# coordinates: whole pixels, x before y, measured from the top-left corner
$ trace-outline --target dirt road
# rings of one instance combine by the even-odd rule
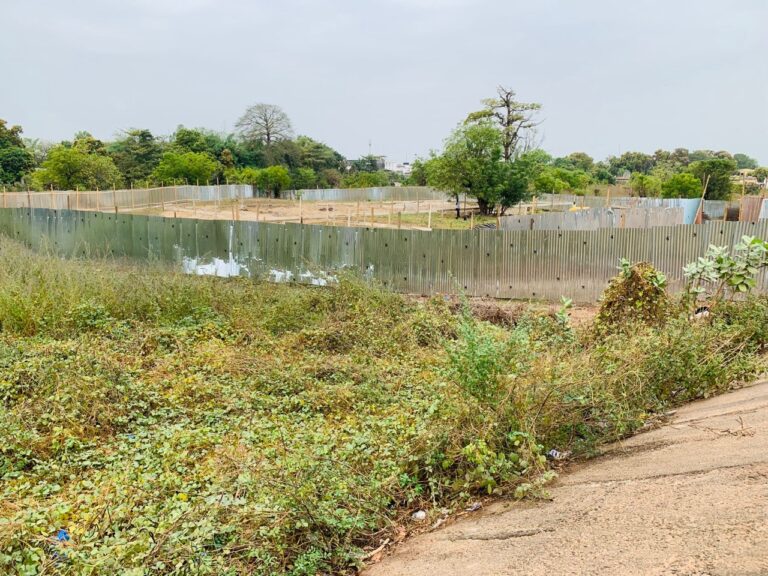
[[[483,511],[406,543],[391,556],[364,573],[368,576],[535,575],[585,574],[768,575],[768,383],[764,382],[715,398],[699,402],[679,410],[668,425],[632,438],[610,448],[604,456],[573,468],[550,486],[551,501],[494,504]]]

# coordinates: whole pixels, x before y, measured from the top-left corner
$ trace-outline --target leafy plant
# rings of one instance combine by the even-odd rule
[[[697,261],[684,266],[684,275],[686,279],[686,293],[695,301],[702,297],[714,304],[724,298],[750,292],[757,284],[756,276],[768,263],[768,243],[758,238],[744,235],[741,240],[735,247],[732,256],[727,247],[710,245],[704,257],[700,257]]]

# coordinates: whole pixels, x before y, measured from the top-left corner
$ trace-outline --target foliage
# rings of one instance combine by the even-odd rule
[[[373,187],[386,186],[390,185],[390,176],[385,170],[379,170],[374,172],[360,171],[351,172],[341,178],[339,186],[343,188],[352,188]]]
[[[696,161],[689,165],[688,170],[703,183],[701,184],[707,186],[706,191],[705,198],[712,200],[723,200],[728,199],[731,193],[731,176],[736,169],[736,163],[733,159],[717,157],[711,159]]]
[[[162,146],[149,130],[134,129],[129,131],[109,145],[107,149],[110,156],[121,173],[126,184],[130,185],[147,180],[159,163],[162,152]]]
[[[754,159],[745,154],[737,153],[732,156],[734,160],[737,164],[737,169],[758,169],[758,162]]]
[[[24,174],[28,172],[34,165],[34,158],[26,148],[21,138],[22,130],[20,126],[13,126],[8,128],[5,120],[0,119],[0,184],[12,184],[21,180]]]
[[[725,306],[706,323],[691,323],[683,315],[659,324],[616,330],[598,342],[566,325],[563,317],[530,313],[513,326],[501,328],[464,315],[456,319],[441,298],[416,303],[346,277],[334,288],[286,286],[241,279],[183,276],[162,268],[104,261],[80,262],[38,255],[0,238],[0,573],[39,574],[59,570],[68,574],[289,574],[344,573],[358,564],[365,544],[379,545],[379,536],[417,508],[460,507],[474,493],[534,495],[548,478],[545,454],[551,449],[591,455],[602,442],[624,437],[672,405],[727,389],[732,382],[753,377],[762,367],[757,354],[768,338],[768,301],[759,298]]]
[[[732,256],[727,247],[710,245],[704,257],[684,267],[687,293],[695,298],[703,297],[712,302],[716,302],[729,295],[743,294],[751,291],[757,284],[756,275],[768,265],[768,243],[756,237],[744,236],[734,248]]]
[[[505,167],[501,161],[502,153],[501,141],[497,129],[487,122],[460,125],[447,140],[442,155],[431,160],[427,168],[428,182],[432,186],[458,196],[465,193],[478,199],[482,213],[489,213],[500,199],[505,186]]]
[[[153,172],[152,176],[155,181],[166,184],[208,184],[213,176],[219,169],[219,163],[207,154],[202,152],[187,152],[181,153],[168,151],[164,153],[158,165]]]
[[[667,180],[662,183],[661,188],[661,196],[665,198],[700,198],[702,193],[702,184],[696,177],[689,173],[679,173],[673,175]]]
[[[264,190],[271,194],[275,198],[279,197],[282,190],[287,189],[291,186],[291,179],[288,170],[283,166],[270,166],[259,171],[259,175],[257,179],[257,184],[259,188]]]
[[[47,158],[33,175],[33,183],[37,189],[46,189],[51,187],[61,190],[69,190],[82,189],[86,190],[107,189],[122,185],[122,176],[110,157],[96,153],[88,153],[87,150],[92,149],[91,142],[81,139],[83,145],[68,147],[61,145],[50,150]]]
[[[629,183],[633,191],[642,197],[653,196],[658,196],[662,190],[662,184],[659,179],[653,176],[640,173],[633,173],[630,179]]]
[[[670,313],[670,302],[666,292],[666,276],[651,265],[645,262],[633,264],[623,258],[620,263],[620,273],[612,279],[602,296],[599,311],[594,323],[595,333],[601,337],[636,324],[655,326],[662,325]]]
[[[533,183],[535,190],[540,193],[560,193],[566,191],[584,191],[590,180],[588,175],[580,170],[553,166],[545,166],[536,177]]]

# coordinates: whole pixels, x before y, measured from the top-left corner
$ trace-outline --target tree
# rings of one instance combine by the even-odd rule
[[[207,184],[219,169],[219,164],[206,153],[198,152],[188,152],[184,153],[172,152],[166,152],[152,174],[153,179],[158,182],[170,184],[174,183]]]
[[[733,157],[737,164],[737,169],[753,169],[753,170],[758,168],[758,164],[757,160],[746,155],[747,154],[737,153]]]
[[[425,162],[420,159],[415,159],[411,165],[411,171],[407,183],[413,186],[427,186],[427,173],[425,167]]]
[[[122,185],[122,180],[120,172],[110,157],[97,154],[89,154],[84,151],[85,146],[81,147],[68,147],[61,145],[51,149],[48,157],[37,171],[33,173],[33,182],[36,188],[42,189],[55,188],[61,190],[83,189],[87,190],[106,189]]]
[[[632,190],[642,197],[653,196],[658,196],[661,192],[661,182],[657,177],[637,172],[632,174],[629,183]]]
[[[594,167],[594,161],[592,157],[587,154],[583,152],[576,152],[571,154],[566,157],[569,162],[577,169],[581,170],[586,173],[590,173]]]
[[[288,189],[291,185],[291,179],[288,170],[282,166],[272,166],[259,170],[257,181],[258,187],[272,194],[273,198],[279,198],[281,190]]]
[[[146,180],[152,173],[159,163],[162,152],[162,146],[148,129],[133,129],[128,131],[120,138],[109,145],[107,149],[109,154],[122,174],[126,183],[131,184]]]
[[[512,90],[498,85],[496,97],[483,100],[484,109],[469,114],[466,120],[467,123],[485,123],[489,121],[496,125],[500,132],[503,152],[503,158],[505,162],[510,162],[517,151],[521,140],[539,124],[534,121],[534,116],[541,108],[541,104],[520,102],[516,100],[516,93]]]
[[[655,164],[655,157],[639,152],[625,152],[618,158],[613,156],[608,158],[609,169],[611,173],[617,176],[621,174],[625,171],[647,174],[652,170]]]
[[[696,161],[689,165],[688,169],[693,175],[699,179],[702,184],[707,186],[705,198],[713,200],[724,200],[728,199],[731,193],[731,177],[737,169],[737,162],[731,158],[719,157],[713,157],[709,159]]]
[[[7,127],[5,120],[0,119],[0,183],[7,184],[12,184],[21,180],[23,176],[33,168],[34,164],[34,159],[32,155],[26,148],[21,138],[22,128],[18,126]]]
[[[450,193],[457,198],[465,193],[476,198],[482,213],[491,213],[501,198],[506,185],[505,179],[509,175],[502,163],[502,138],[497,128],[488,121],[460,125],[446,141],[443,154],[433,158],[427,163],[428,182],[432,186]]]
[[[383,161],[381,157],[373,155],[367,155],[351,162],[351,166],[355,171],[364,172],[376,172],[383,168]]]
[[[309,167],[302,167],[293,171],[291,175],[292,184],[295,189],[307,189],[314,188],[317,183],[317,176],[314,170]]]
[[[700,198],[702,191],[702,183],[692,173],[679,173],[672,176],[661,184],[662,197],[667,198]]]
[[[281,108],[275,105],[260,103],[249,107],[237,122],[236,127],[245,140],[261,142],[268,148],[277,141],[289,139],[292,134],[292,127],[289,118]]]
[[[535,177],[533,181],[534,189],[540,193],[560,193],[566,191],[579,191],[584,190],[590,181],[589,175],[580,170],[566,168],[559,166],[545,166]]]
[[[306,136],[300,136],[294,141],[300,152],[300,163],[302,167],[307,167],[313,169],[317,174],[325,169],[338,169],[344,162],[344,157],[334,149],[324,144]]]
[[[758,181],[762,182],[768,179],[768,167],[760,167],[755,169],[753,175]]]

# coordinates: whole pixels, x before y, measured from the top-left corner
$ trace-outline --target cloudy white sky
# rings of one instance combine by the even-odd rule
[[[535,0],[33,0],[0,0],[0,118],[23,126],[27,136],[58,141],[84,129],[103,139],[130,127],[147,127],[157,134],[171,133],[178,124],[229,131],[247,105],[262,101],[283,106],[298,132],[326,142],[351,158],[367,153],[370,140],[374,152],[402,161],[438,148],[451,129],[500,83],[514,88],[521,99],[543,103],[542,146],[556,155],[583,150],[598,158],[624,151],[677,147],[722,149],[748,153],[768,165],[768,0]]]

